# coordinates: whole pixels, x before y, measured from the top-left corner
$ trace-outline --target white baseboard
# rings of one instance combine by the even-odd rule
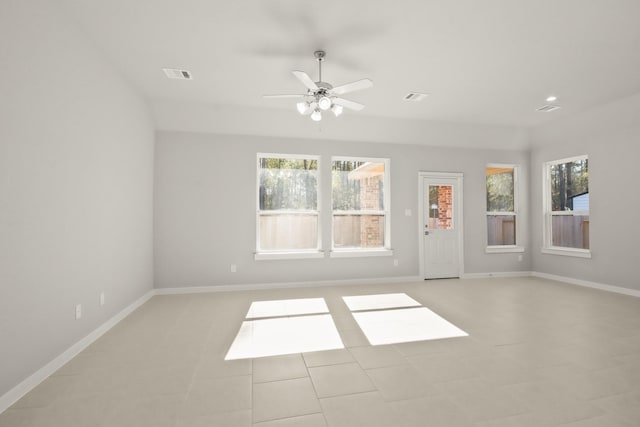
[[[399,283],[418,281],[423,280],[418,276],[402,276],[398,277],[374,278],[315,281],[250,284],[224,285],[195,287],[186,287],[156,288],[155,290],[157,295],[187,294],[194,293],[225,292],[234,291],[261,290],[291,288],[320,287],[333,286],[340,286],[370,284]]]
[[[151,290],[128,306],[80,340],[16,386],[0,397],[0,413],[2,413],[26,394],[63,366],[114,326],[155,295],[155,290]]]
[[[504,272],[482,273],[471,273],[465,274],[460,278],[465,279],[473,279],[497,277],[534,277],[566,283],[620,294],[637,297],[640,297],[640,290],[636,290],[612,285],[605,284],[579,279],[569,277],[550,274],[533,271],[518,271],[514,272]]]
[[[504,277],[530,277],[533,273],[530,271],[515,271],[511,272],[499,272],[477,273],[466,273],[462,275],[461,279],[477,279],[481,278]]]
[[[530,274],[534,277],[542,278],[550,280],[558,281],[575,285],[597,289],[635,297],[640,297],[640,291],[632,289],[589,281],[568,277],[538,272],[533,272]]]

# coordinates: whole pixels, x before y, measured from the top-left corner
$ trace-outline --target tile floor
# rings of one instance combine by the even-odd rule
[[[435,281],[397,284],[266,290],[154,297],[0,416],[0,427],[51,426],[123,427],[250,426],[260,427],[447,426],[461,427],[534,426],[611,427],[640,425],[640,299],[532,278],[489,279]],[[297,298],[324,298],[344,344],[343,349],[227,361],[223,361],[252,302]],[[402,292],[470,334],[465,337],[370,346],[341,297]]]

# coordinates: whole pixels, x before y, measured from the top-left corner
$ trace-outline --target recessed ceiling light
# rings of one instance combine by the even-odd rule
[[[553,102],[557,100],[557,96],[553,95],[551,95],[546,98],[547,103],[548,102]]]

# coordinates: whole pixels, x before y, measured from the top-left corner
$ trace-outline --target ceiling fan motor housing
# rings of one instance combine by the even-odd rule
[[[314,83],[319,87],[319,90],[316,92],[325,92],[325,93],[330,90],[334,87],[330,84],[326,82],[320,81]]]

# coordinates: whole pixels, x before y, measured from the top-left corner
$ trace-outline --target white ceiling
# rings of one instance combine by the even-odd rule
[[[367,77],[374,81],[374,88],[344,96],[367,105],[362,112],[350,112],[335,120],[349,120],[350,115],[524,127],[530,127],[640,92],[640,0],[421,0],[376,1],[366,0],[254,0],[63,0],[68,11],[95,45],[151,103],[197,104],[238,109],[287,109],[297,116],[293,100],[265,100],[260,95],[272,93],[302,93],[302,87],[289,70],[302,69],[316,79],[318,70],[312,51],[319,49],[327,50],[322,79],[336,85]],[[184,68],[192,72],[194,81],[167,80],[162,67]],[[535,112],[549,94],[556,94],[562,109],[552,113]],[[402,101],[402,97],[410,91],[425,92],[431,95],[419,104]]]

